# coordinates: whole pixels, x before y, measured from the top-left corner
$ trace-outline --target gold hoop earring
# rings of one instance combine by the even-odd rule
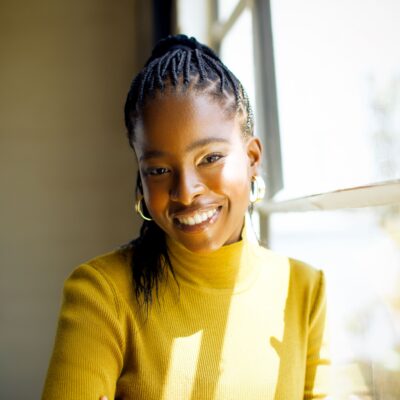
[[[152,221],[152,218],[150,218],[144,215],[142,208],[142,204],[141,203],[143,199],[143,196],[141,196],[137,198],[135,205],[135,210],[140,217],[146,221]]]
[[[262,177],[258,175],[252,177],[251,183],[251,187],[249,201],[253,204],[263,199],[265,195],[266,190],[266,186],[264,181]]]

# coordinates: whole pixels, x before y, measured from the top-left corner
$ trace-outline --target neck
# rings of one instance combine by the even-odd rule
[[[249,241],[248,230],[248,223],[245,223],[239,241],[225,245],[214,251],[207,253],[195,253],[190,251],[174,239],[167,237],[167,241],[168,251],[173,268],[178,281],[199,288],[203,288],[234,291],[239,290],[248,284],[254,273],[251,263],[249,264],[250,254],[254,245],[253,240]]]

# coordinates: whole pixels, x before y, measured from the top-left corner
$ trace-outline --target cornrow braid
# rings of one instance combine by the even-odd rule
[[[144,105],[158,92],[163,93],[167,87],[179,88],[201,92],[211,95],[216,101],[220,101],[225,110],[230,114],[239,115],[245,121],[242,125],[242,136],[253,135],[253,116],[248,97],[241,83],[210,48],[198,42],[195,38],[182,35],[174,35],[166,38],[157,43],[149,59],[138,75],[134,78],[127,96],[124,112],[129,144],[133,148],[135,137],[135,126],[142,113]],[[131,265],[136,298],[148,305],[152,303],[154,290],[157,297],[159,282],[166,277],[166,269],[173,271],[169,256],[164,233],[154,221],[144,221],[140,231],[140,236],[122,247],[129,247],[132,251]],[[143,189],[138,171],[136,186],[136,192],[138,196],[143,196]],[[143,200],[143,212],[148,212]]]
[[[197,49],[195,49],[195,54],[199,68],[200,80],[204,80],[205,79],[207,74],[205,69],[204,62],[202,59],[202,57],[200,51]]]
[[[186,57],[186,53],[184,52],[180,52],[180,59],[178,63],[176,71],[178,75],[180,75],[183,69],[184,64]]]
[[[190,65],[192,53],[189,51],[186,56],[186,61],[184,69],[184,83],[186,86],[189,82],[190,69]]]

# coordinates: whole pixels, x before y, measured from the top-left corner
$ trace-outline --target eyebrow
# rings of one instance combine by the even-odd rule
[[[161,151],[155,150],[148,150],[150,151],[145,151],[141,157],[140,156],[140,161],[141,161],[153,158],[161,157],[165,155],[166,153]]]
[[[190,152],[198,148],[200,148],[212,143],[228,143],[230,142],[226,139],[217,137],[210,137],[206,138],[200,139],[190,144],[186,147],[185,152]],[[161,157],[167,155],[168,153],[158,150],[149,150],[144,152],[142,156],[140,157],[140,161],[147,160],[147,159]]]
[[[230,142],[226,139],[217,137],[210,137],[206,138],[200,139],[192,143],[186,147],[185,151],[188,152],[192,151],[195,149],[206,146],[207,145],[213,143],[228,143]]]

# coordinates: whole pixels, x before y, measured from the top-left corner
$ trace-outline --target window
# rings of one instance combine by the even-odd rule
[[[351,1],[309,0],[298,2],[291,0],[272,0],[271,4],[279,115],[285,189],[281,196],[287,198],[328,191],[340,188],[363,185],[378,181],[400,178],[400,81],[400,54],[398,47],[400,12],[400,2],[391,0],[373,1],[355,0]]]
[[[400,184],[400,57],[396,43],[399,36],[400,3],[393,1],[303,1],[277,0],[271,2],[274,42],[284,188],[278,195],[277,199],[285,199],[385,181],[397,182],[394,195],[385,197],[383,184],[380,188],[380,207],[346,209],[358,203],[349,196],[347,202],[330,205],[331,210],[306,213],[272,214],[270,218],[270,245],[273,249],[322,267],[327,275],[331,321],[332,352],[342,387],[342,395],[370,396],[375,399],[400,397]]]

